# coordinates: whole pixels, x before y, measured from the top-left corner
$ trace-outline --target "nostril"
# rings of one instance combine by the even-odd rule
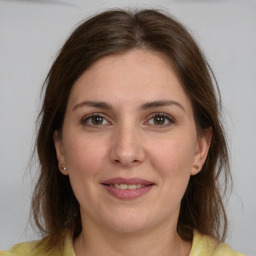
[[[132,166],[140,164],[141,161],[140,161],[136,159],[129,161],[128,159],[124,160],[125,159],[121,160],[117,159],[113,159],[113,163],[120,165],[128,166]]]

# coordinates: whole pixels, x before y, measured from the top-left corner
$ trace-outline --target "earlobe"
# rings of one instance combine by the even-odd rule
[[[198,137],[196,149],[193,166],[192,165],[191,175],[195,175],[199,173],[201,171],[202,167],[204,164],[207,157],[208,153],[211,143],[212,133],[212,129],[210,128],[206,130],[203,135]]]
[[[59,165],[58,163],[58,167],[61,173],[65,175],[68,175],[67,170],[65,158],[64,153],[64,151],[62,139],[59,131],[55,131],[53,137],[56,153],[57,158]]]

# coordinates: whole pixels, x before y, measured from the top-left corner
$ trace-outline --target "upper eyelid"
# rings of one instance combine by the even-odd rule
[[[175,121],[175,118],[171,115],[166,113],[160,112],[153,112],[155,113],[151,113],[148,117],[148,118],[152,118],[156,116],[160,116],[169,118],[174,121]]]
[[[112,119],[105,114],[100,112],[96,112],[94,113],[88,114],[82,117],[80,122],[82,123],[89,119],[90,118],[95,116],[99,116],[105,119],[109,122],[110,122],[109,119]]]

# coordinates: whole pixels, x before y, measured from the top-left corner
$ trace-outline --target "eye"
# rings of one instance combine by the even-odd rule
[[[92,114],[88,116],[86,116],[86,117],[82,119],[81,123],[84,125],[92,127],[94,127],[108,125],[111,123],[104,117],[100,114]]]
[[[152,115],[150,119],[149,119],[147,123],[150,125],[152,125],[160,127],[166,127],[174,123],[174,119],[169,115],[162,113],[156,113]]]

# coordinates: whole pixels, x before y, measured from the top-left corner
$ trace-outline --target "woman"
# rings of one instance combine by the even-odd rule
[[[144,10],[136,12],[121,10],[114,10],[102,13],[87,20],[76,29],[63,46],[46,79],[45,97],[40,115],[40,125],[37,141],[37,150],[41,166],[40,175],[34,193],[32,204],[34,220],[44,237],[41,241],[16,245],[8,252],[1,252],[0,256],[13,255],[74,255],[78,256],[89,255],[183,255],[197,256],[202,255],[241,255],[223,243],[227,228],[227,221],[222,199],[224,189],[218,185],[221,177],[226,185],[230,176],[226,143],[219,117],[219,108],[216,98],[213,84],[214,76],[198,47],[185,28],[171,17],[154,10]]]

